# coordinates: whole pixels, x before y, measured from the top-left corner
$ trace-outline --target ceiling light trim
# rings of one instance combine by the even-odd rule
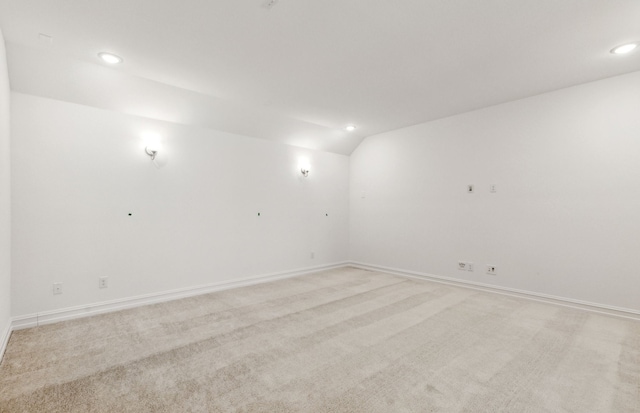
[[[114,64],[119,64],[123,62],[123,58],[119,56],[109,52],[102,52],[98,53],[98,57],[103,61],[109,64],[116,65]]]
[[[632,43],[627,43],[619,45],[610,50],[610,53],[617,55],[622,55],[627,54],[637,49],[640,42],[630,42]]]

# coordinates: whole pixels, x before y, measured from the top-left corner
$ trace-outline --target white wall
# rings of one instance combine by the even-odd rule
[[[13,317],[39,312],[248,277],[342,262],[348,258],[348,186],[349,160],[347,156],[296,148],[262,140],[158,121],[22,94],[12,93]],[[141,134],[151,130],[162,135],[164,148],[157,157],[157,168],[145,153]],[[298,167],[299,157],[307,157],[312,167],[310,177],[303,178]],[[109,288],[98,289],[98,276],[109,276]],[[63,282],[63,294],[53,296],[53,282]]]
[[[629,74],[439,120],[367,138],[351,156],[350,258],[357,262],[441,276],[640,311],[640,122],[640,72]],[[457,271],[458,260],[475,262],[475,272]],[[485,275],[486,264],[496,265],[497,276]],[[466,194],[466,184],[476,184],[476,194]],[[489,184],[497,184],[497,193],[489,193]]]
[[[11,248],[10,243],[11,226],[10,205],[10,111],[9,107],[10,97],[10,92],[4,38],[0,30],[0,359],[2,359],[4,340],[9,331],[11,298],[10,293]]]

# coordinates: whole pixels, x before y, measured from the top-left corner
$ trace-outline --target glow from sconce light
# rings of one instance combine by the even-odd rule
[[[343,129],[346,130],[348,132],[352,132],[356,130],[356,126],[354,125],[348,125]]]
[[[122,62],[123,60],[122,58],[114,54],[106,52],[100,52],[102,53],[98,53],[98,56],[105,62],[109,64],[118,64]]]
[[[613,54],[625,54],[630,52],[635,49],[638,45],[637,41],[636,43],[630,43],[618,46],[609,51]]]

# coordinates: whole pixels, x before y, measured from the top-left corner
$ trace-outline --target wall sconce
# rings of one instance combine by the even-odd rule
[[[298,172],[299,170],[306,179],[309,175],[309,171],[311,170],[311,165],[309,161],[309,158],[305,157],[300,157],[302,158],[298,158]]]
[[[151,160],[155,160],[155,158],[159,149],[159,145],[155,144],[150,144],[146,146],[145,149],[146,154],[150,156],[151,158]]]
[[[310,170],[310,165],[307,159],[300,159],[299,161],[299,165],[300,171],[304,177],[308,177]]]
[[[154,132],[145,132],[142,136],[143,141],[145,145],[145,153],[150,156],[152,161],[156,158],[158,152],[161,148],[161,136]]]

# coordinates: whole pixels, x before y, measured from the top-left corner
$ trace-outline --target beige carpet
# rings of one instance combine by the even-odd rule
[[[332,271],[14,332],[0,369],[0,412],[519,412],[640,412],[640,323],[519,299],[351,268]]]

